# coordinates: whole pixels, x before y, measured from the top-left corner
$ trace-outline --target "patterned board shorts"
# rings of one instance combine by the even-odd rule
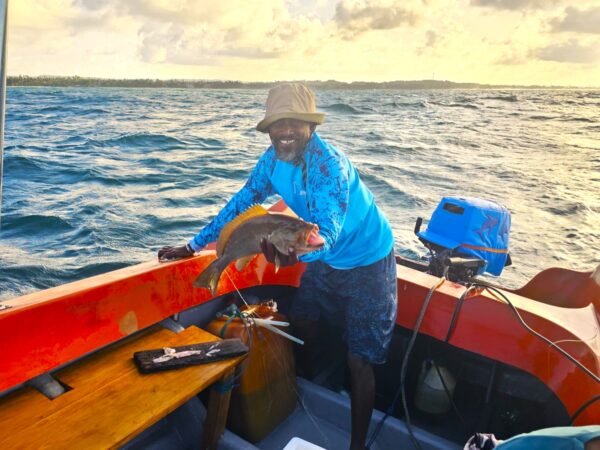
[[[373,364],[381,364],[385,362],[396,318],[397,298],[396,264],[393,249],[386,257],[370,265],[346,270],[336,269],[320,261],[308,263],[295,297],[290,314],[293,318],[317,320],[322,316],[328,320],[341,323],[345,331],[345,338],[349,353],[362,358]]]

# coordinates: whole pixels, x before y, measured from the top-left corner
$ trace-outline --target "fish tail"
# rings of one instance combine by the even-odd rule
[[[194,288],[200,288],[200,287],[209,289],[214,296],[217,290],[218,283],[221,275],[224,269],[221,259],[216,259],[198,275],[193,284]]]

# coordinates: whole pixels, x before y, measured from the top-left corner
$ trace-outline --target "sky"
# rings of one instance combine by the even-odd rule
[[[380,81],[431,79],[490,84],[600,86],[600,0],[9,0],[7,75],[51,75],[113,78],[190,79],[255,81],[300,80]]]

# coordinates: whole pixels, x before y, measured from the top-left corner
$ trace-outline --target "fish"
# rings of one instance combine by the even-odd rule
[[[256,254],[261,253],[260,241],[264,239],[273,244],[280,253],[287,255],[292,247],[298,256],[315,251],[323,247],[324,241],[318,233],[319,229],[318,225],[307,222],[299,218],[277,213],[270,213],[260,205],[254,205],[225,225],[219,235],[216,248],[217,258],[198,275],[193,284],[197,288],[208,288],[214,296],[222,273],[231,262],[236,261],[236,269],[241,270]],[[278,260],[275,261],[276,272],[279,268]]]

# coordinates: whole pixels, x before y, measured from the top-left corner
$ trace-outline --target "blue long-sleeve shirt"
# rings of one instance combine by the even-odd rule
[[[325,241],[323,249],[301,256],[300,260],[306,262],[321,260],[335,268],[346,269],[370,264],[386,256],[393,248],[393,238],[390,225],[376,205],[372,194],[360,179],[358,172],[342,152],[322,140],[315,131],[309,141],[299,165],[277,160],[274,149],[271,145],[260,158],[243,188],[235,194],[217,216],[190,241],[189,245],[196,251],[217,238],[224,225],[252,205],[260,203],[273,194],[279,194],[290,208],[300,217],[319,226],[319,233]]]

